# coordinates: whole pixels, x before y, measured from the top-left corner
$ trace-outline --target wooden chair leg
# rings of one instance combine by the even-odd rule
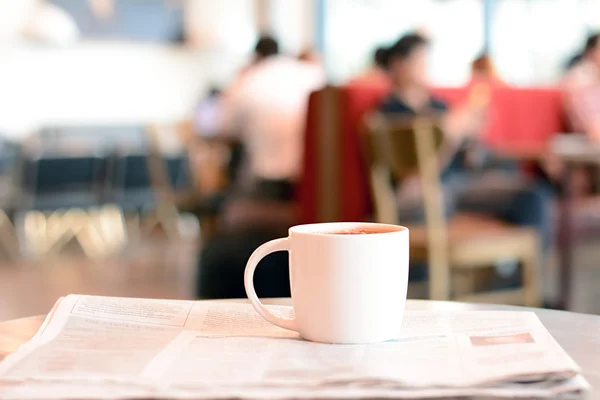
[[[52,254],[58,254],[72,239],[77,237],[81,230],[84,229],[87,222],[87,214],[82,209],[71,209],[66,211],[53,213],[52,217],[53,217],[51,226],[54,232],[53,241],[48,248],[48,252]]]
[[[443,254],[439,254],[436,250],[430,250],[428,259],[429,269],[429,299],[434,300],[450,300],[450,282],[451,278],[447,260]]]
[[[92,223],[88,223],[77,233],[76,238],[87,257],[92,260],[100,260],[105,258],[110,253],[106,242],[95,224]]]
[[[540,248],[537,237],[532,237],[525,250],[522,265],[522,270],[524,297],[524,305],[531,307],[539,307],[541,304],[541,280],[542,258]]]
[[[9,260],[16,261],[19,257],[18,242],[17,240],[15,227],[6,213],[2,210],[0,210],[0,242],[5,253]]]
[[[73,222],[70,220],[68,211],[62,210],[53,211],[47,218],[46,227],[47,252],[51,252],[58,253],[64,245],[70,241],[75,236]]]
[[[127,244],[127,230],[125,222],[125,217],[119,208],[114,206],[109,205],[102,208],[99,215],[101,232],[109,247],[111,252],[115,252],[120,250]]]
[[[453,271],[451,275],[452,289],[451,287],[452,297],[454,298],[473,294],[475,291],[475,273],[478,271],[470,270],[459,270],[457,271]]]
[[[22,252],[26,255],[37,259],[41,255],[46,253],[48,249],[48,245],[46,217],[43,213],[36,211],[31,211],[23,215],[22,222],[18,224],[21,228],[20,240],[23,251]]]
[[[180,237],[178,225],[179,217],[179,213],[175,206],[168,204],[164,204],[158,207],[156,213],[158,222],[162,227],[164,229],[167,236],[170,240],[178,240]]]
[[[138,213],[134,214],[125,215],[125,227],[127,234],[127,236],[130,242],[139,242],[141,238],[142,232],[142,224],[141,220],[142,218]]]

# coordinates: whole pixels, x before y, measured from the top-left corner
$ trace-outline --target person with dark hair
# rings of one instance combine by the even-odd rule
[[[316,51],[310,48],[306,48],[302,50],[298,56],[298,60],[302,62],[319,66],[323,65],[322,64],[319,55]]]
[[[193,124],[194,132],[200,136],[209,137],[217,135],[219,132],[220,126],[221,98],[222,92],[218,87],[214,86],[209,89],[207,95],[199,102],[194,113]]]
[[[440,152],[441,178],[444,191],[445,208],[448,215],[460,211],[486,214],[516,225],[530,226],[536,229],[544,239],[545,249],[549,247],[549,204],[546,191],[527,181],[514,170],[481,165],[475,168],[467,163],[463,150],[466,141],[482,146],[477,136],[483,129],[490,94],[485,87],[474,87],[465,103],[450,110],[444,102],[431,94],[426,74],[429,40],[416,32],[404,36],[388,49],[385,60],[392,84],[392,92],[378,107],[383,114],[401,115],[407,117],[425,116],[438,117],[446,137],[446,145]],[[400,223],[425,220],[420,180],[416,176],[400,182],[397,187]],[[514,265],[508,271],[515,271]],[[504,266],[501,271],[507,272]]]
[[[564,68],[566,72],[568,72],[572,69],[579,64],[579,63],[583,58],[583,53],[579,52],[577,52],[577,53],[569,58],[565,64]]]
[[[448,110],[444,102],[432,96],[428,89],[429,85],[427,77],[427,62],[429,42],[427,38],[417,33],[410,33],[400,39],[385,52],[384,62],[392,83],[393,93],[380,105],[380,110],[385,113],[410,113],[415,115],[424,112],[444,112]],[[467,103],[445,115],[444,120],[446,134],[458,141],[481,131],[485,118],[485,113],[489,99],[489,93],[479,86],[471,94]]]
[[[377,47],[373,53],[371,64],[367,70],[349,80],[348,85],[376,86],[382,86],[386,87],[390,84],[385,65],[386,49],[385,47]]]
[[[596,141],[600,141],[600,32],[587,37],[583,53],[580,61],[568,71],[562,84],[563,96],[565,106],[571,127],[574,131],[587,134],[589,138]]]
[[[494,66],[492,59],[488,53],[484,51],[480,55],[475,58],[471,64],[471,82],[484,82],[489,84],[498,85],[506,85],[499,77]]]
[[[259,244],[285,233],[293,218],[294,184],[300,173],[304,145],[303,140],[303,130],[309,94],[325,83],[324,73],[318,65],[280,54],[278,42],[271,37],[262,36],[257,42],[252,64],[236,82],[235,90],[230,91],[223,114],[223,134],[239,138],[243,148],[242,165],[235,177],[232,189],[223,205],[216,235],[204,244],[199,259],[197,294],[200,298],[217,298],[238,297],[244,294],[243,278],[246,261]],[[290,296],[288,257],[283,251],[265,258],[261,263],[255,282],[259,295],[267,297]]]
[[[259,61],[275,55],[279,54],[279,45],[277,41],[271,36],[266,35],[260,37],[257,42],[254,49],[255,53],[255,60]]]
[[[223,116],[224,133],[239,137],[244,145],[247,166],[244,170],[245,174],[237,184],[245,186],[241,190],[271,199],[288,201],[293,199],[295,182],[300,173],[303,149],[303,127],[308,96],[325,83],[324,73],[318,65],[301,61],[294,57],[280,54],[278,42],[270,36],[261,36],[255,47],[255,60],[253,65],[237,83],[235,91],[229,93]]]
[[[383,47],[378,47],[375,51],[373,55],[374,65],[383,70],[387,69],[386,68],[386,65],[387,49]]]

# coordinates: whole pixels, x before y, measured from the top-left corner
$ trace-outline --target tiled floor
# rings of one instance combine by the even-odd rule
[[[169,298],[189,299],[193,297],[196,262],[196,249],[192,243],[174,243],[170,244],[154,242],[128,250],[125,256],[113,261],[101,263],[94,263],[81,258],[63,258],[39,263],[23,262],[16,265],[10,264],[0,264],[0,321],[4,320],[45,313],[50,309],[58,297],[71,293],[80,293],[121,296]],[[592,243],[577,246],[573,301],[573,310],[581,312],[600,314],[600,247]],[[556,271],[555,262],[551,261],[546,269],[544,276],[544,289],[546,298],[553,297],[555,293]]]

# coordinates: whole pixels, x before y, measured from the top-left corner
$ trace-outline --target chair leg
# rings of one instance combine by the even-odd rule
[[[139,213],[131,215],[125,215],[125,228],[127,232],[127,236],[129,239],[129,241],[139,242],[141,237],[141,217]]]
[[[87,214],[82,209],[70,209],[66,211],[58,211],[52,214],[48,219],[52,222],[49,225],[52,229],[53,234],[52,241],[48,249],[48,252],[55,255],[59,253],[72,239],[77,237],[81,231],[85,228],[87,221]]]
[[[143,233],[151,234],[155,228],[161,228],[169,240],[176,240],[180,238],[180,234],[178,225],[179,221],[179,213],[174,206],[164,205],[159,207],[148,215],[140,217],[142,218],[141,226]]]
[[[179,232],[178,224],[179,218],[179,213],[175,207],[171,205],[167,204],[163,204],[158,207],[156,211],[157,223],[161,225],[165,231],[168,238],[172,240],[178,240],[180,235]]]
[[[467,295],[472,295],[475,291],[475,275],[476,271],[472,270],[458,270],[451,273],[452,291],[452,297],[455,298]]]
[[[20,246],[24,255],[37,259],[48,251],[47,225],[46,217],[43,213],[36,211],[31,211],[18,218],[19,222],[17,223]]]
[[[101,233],[97,228],[97,226],[90,221],[77,233],[76,237],[88,259],[96,260],[103,259],[109,254],[109,249]]]
[[[440,251],[434,250],[430,250],[428,259],[429,269],[429,299],[434,300],[450,300],[450,285],[451,275],[448,261],[444,254]]]
[[[123,213],[117,206],[107,205],[100,210],[97,216],[98,226],[108,248],[108,253],[113,253],[121,250],[127,242],[127,230]]]
[[[0,243],[1,243],[5,253],[10,260],[14,261],[19,259],[18,241],[16,235],[16,231],[15,227],[6,213],[2,210],[0,210]]]
[[[62,210],[56,210],[47,217],[46,222],[47,229],[46,230],[47,252],[58,253],[62,248],[65,245],[72,239],[75,234],[74,232],[74,227],[69,219],[68,211]]]
[[[524,252],[522,267],[523,280],[524,300],[524,305],[531,307],[539,307],[541,304],[541,281],[542,257],[537,237],[532,237],[532,238]]]

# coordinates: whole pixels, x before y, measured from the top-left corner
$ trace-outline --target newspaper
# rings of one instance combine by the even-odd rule
[[[137,398],[204,399],[403,398],[434,398],[461,397],[576,398],[589,389],[577,366],[546,330],[533,312],[469,311],[457,313],[437,313],[407,310],[397,340],[369,345],[331,345],[304,341],[296,333],[273,326],[262,319],[249,304],[102,297],[70,294],[57,303],[35,336],[0,364],[0,399],[128,399]],[[293,317],[292,307],[270,306],[271,311],[285,318]]]

